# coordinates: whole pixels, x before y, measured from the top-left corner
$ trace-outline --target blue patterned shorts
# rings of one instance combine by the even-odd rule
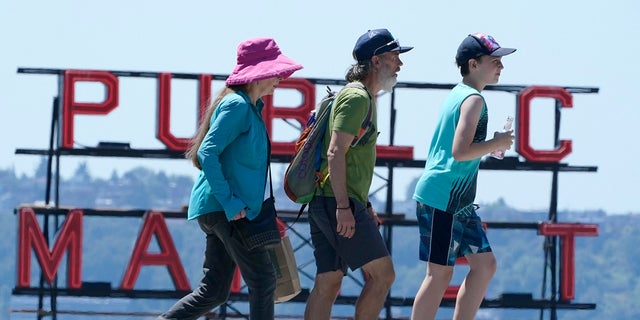
[[[454,266],[457,258],[462,257],[468,254],[474,254],[488,252],[492,251],[480,218],[476,213],[472,205],[460,211],[462,214],[453,214],[442,211],[418,202],[416,210],[420,234],[420,241],[419,256],[420,260],[448,266]]]

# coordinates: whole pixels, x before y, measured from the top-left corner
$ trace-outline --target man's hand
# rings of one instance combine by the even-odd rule
[[[379,218],[377,213],[373,207],[368,207],[367,210],[368,213],[372,219],[377,225],[378,227],[382,224],[382,220]]]
[[[336,208],[337,232],[340,235],[347,238],[351,238],[355,232],[355,220],[352,211],[350,207],[344,208]]]

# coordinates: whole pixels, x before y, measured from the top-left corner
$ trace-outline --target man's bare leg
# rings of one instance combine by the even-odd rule
[[[305,310],[304,317],[305,320],[329,320],[331,315],[332,306],[339,292],[344,275],[342,271],[338,270],[339,271],[334,271],[322,273],[316,275],[313,288],[308,298]]]
[[[356,303],[356,307],[355,320],[361,320],[378,319],[379,314],[384,305],[384,301],[395,278],[395,274],[391,258],[387,256],[372,261],[366,264],[361,268],[368,274],[368,278]]]

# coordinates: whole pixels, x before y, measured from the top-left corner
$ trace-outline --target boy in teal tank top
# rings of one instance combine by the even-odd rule
[[[515,49],[501,48],[492,36],[477,32],[465,38],[458,48],[456,59],[463,80],[453,88],[443,104],[436,129],[432,138],[424,171],[417,184],[413,198],[418,202],[416,212],[420,233],[420,259],[427,262],[427,273],[414,301],[412,320],[434,319],[443,296],[451,278],[456,258],[465,256],[471,268],[458,292],[453,320],[473,319],[483,299],[486,290],[496,268],[496,261],[482,226],[481,220],[476,214],[473,202],[475,198],[478,172],[481,157],[497,149],[509,149],[513,142],[512,131],[495,133],[493,139],[486,140],[488,116],[487,106],[481,92],[486,85],[497,83],[503,66],[500,57],[513,53]]]

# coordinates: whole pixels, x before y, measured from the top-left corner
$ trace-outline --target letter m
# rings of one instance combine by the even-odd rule
[[[51,284],[57,273],[62,258],[65,251],[67,251],[67,288],[77,289],[81,288],[82,232],[82,224],[83,212],[80,210],[72,210],[68,212],[66,219],[55,240],[52,251],[50,250],[39,225],[33,208],[19,208],[18,260],[18,274],[17,281],[19,287],[30,287],[31,259],[31,249],[33,249],[41,267],[44,278]]]

